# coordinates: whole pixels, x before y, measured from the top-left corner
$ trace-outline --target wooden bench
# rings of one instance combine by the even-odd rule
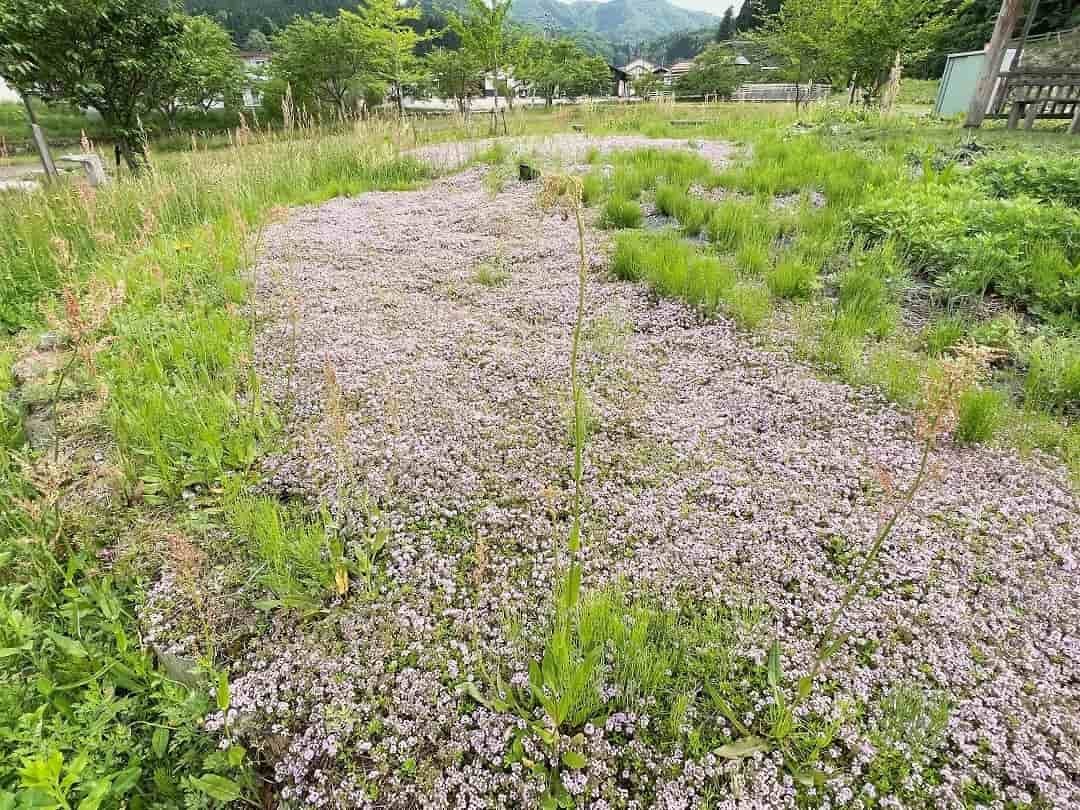
[[[993,117],[1008,117],[1008,129],[1017,129],[1022,119],[1026,130],[1031,130],[1038,119],[1070,120],[1069,132],[1073,134],[1080,134],[1080,71],[1047,69],[1030,69],[1025,71],[1010,71],[1001,73],[1001,84],[995,96],[992,113]]]

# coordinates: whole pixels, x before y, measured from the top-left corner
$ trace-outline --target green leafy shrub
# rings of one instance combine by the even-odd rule
[[[956,440],[962,444],[985,443],[994,437],[1002,422],[1007,402],[1007,398],[999,391],[991,388],[973,387],[963,392],[960,396],[956,427],[954,433]]]
[[[1072,207],[1080,207],[1080,157],[1073,155],[1054,156],[1041,154],[988,158],[978,161],[971,170],[971,176],[981,188],[993,196],[1003,198],[1026,196],[1046,202],[1059,202]]]
[[[853,215],[856,228],[875,239],[894,239],[908,256],[914,268],[929,278],[949,296],[981,296],[990,290],[1046,319],[1080,319],[1080,212],[1059,204],[1044,205],[1030,198],[992,199],[974,193],[969,183],[949,186],[909,187],[887,198],[866,204]]]
[[[640,204],[633,200],[618,196],[613,196],[604,204],[599,221],[600,227],[607,229],[635,229],[641,227],[643,220],[643,214]]]

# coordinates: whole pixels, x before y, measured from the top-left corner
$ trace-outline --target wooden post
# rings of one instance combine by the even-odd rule
[[[1001,6],[990,42],[986,45],[984,64],[970,105],[964,127],[975,128],[980,127],[985,117],[1007,48],[1009,41],[1023,8],[1023,0],[1002,0]]]

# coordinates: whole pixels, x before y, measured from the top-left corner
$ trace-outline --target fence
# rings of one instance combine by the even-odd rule
[[[821,100],[827,98],[831,91],[831,86],[824,84],[814,84],[802,85],[791,83],[747,83],[740,86],[731,97],[732,101],[755,102],[807,102]]]

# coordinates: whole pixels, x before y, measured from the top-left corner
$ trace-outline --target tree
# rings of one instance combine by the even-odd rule
[[[555,40],[533,37],[525,37],[515,46],[513,62],[515,76],[529,84],[534,91],[545,99],[547,106],[551,106],[556,95],[575,96],[597,94],[610,87],[612,81],[610,68],[602,57],[589,55],[573,40],[566,38]]]
[[[677,90],[684,95],[716,95],[728,97],[745,81],[750,71],[746,66],[736,64],[737,55],[730,47],[715,44],[708,47],[705,52],[698,56],[692,67],[678,82]]]
[[[0,0],[0,76],[24,93],[99,111],[133,173],[146,166],[141,116],[157,107],[160,100],[155,94],[155,78],[174,67],[184,29],[183,18],[176,6],[156,0]]]
[[[245,38],[243,46],[246,50],[254,52],[265,52],[270,50],[270,41],[264,32],[259,29],[251,29]]]
[[[468,109],[470,98],[482,94],[484,88],[483,71],[478,62],[463,51],[454,51],[443,48],[436,48],[425,57],[426,71],[438,95],[443,98],[453,99],[457,105],[460,112],[464,115]]]
[[[716,37],[716,42],[725,42],[731,40],[737,32],[735,20],[735,13],[733,7],[729,6],[725,11],[722,17],[721,22],[717,30]]]
[[[459,37],[462,50],[486,72],[492,74],[495,91],[495,110],[498,109],[500,90],[500,76],[505,76],[510,62],[510,35],[509,14],[513,0],[490,0],[490,6],[487,0],[467,0],[467,6],[463,15],[456,12],[448,12],[448,23],[452,31]]]
[[[758,29],[771,16],[779,12],[782,6],[782,0],[744,0],[735,19],[735,31],[744,33]]]
[[[780,12],[767,19],[757,39],[782,60],[790,77],[797,81],[822,79],[834,82],[850,80],[854,86],[863,89],[867,98],[875,97],[886,82],[899,54],[900,63],[923,57],[951,18],[954,6],[946,0],[786,0]]]
[[[353,36],[359,41],[364,42],[370,74],[391,86],[400,114],[404,115],[404,87],[419,85],[425,77],[426,66],[416,53],[418,44],[432,37],[420,34],[408,23],[420,21],[421,13],[418,7],[399,6],[396,0],[368,0],[356,13],[345,11],[341,12],[343,23],[353,28]]]
[[[662,79],[657,74],[649,72],[643,74],[633,81],[633,87],[635,95],[640,98],[647,99],[655,92],[661,89],[662,85]]]
[[[168,69],[156,77],[155,87],[160,109],[173,129],[176,115],[180,108],[200,108],[205,114],[219,100],[227,106],[235,106],[241,96],[246,78],[244,67],[237,54],[237,50],[228,33],[219,23],[205,16],[195,16],[184,19],[184,29],[179,42],[177,57]]]
[[[371,57],[362,29],[340,14],[333,18],[317,15],[296,19],[272,39],[273,52],[270,64],[271,75],[291,86],[294,98],[298,100],[309,99],[332,106],[341,117],[345,116],[350,95],[360,91],[360,77],[370,69]]]

